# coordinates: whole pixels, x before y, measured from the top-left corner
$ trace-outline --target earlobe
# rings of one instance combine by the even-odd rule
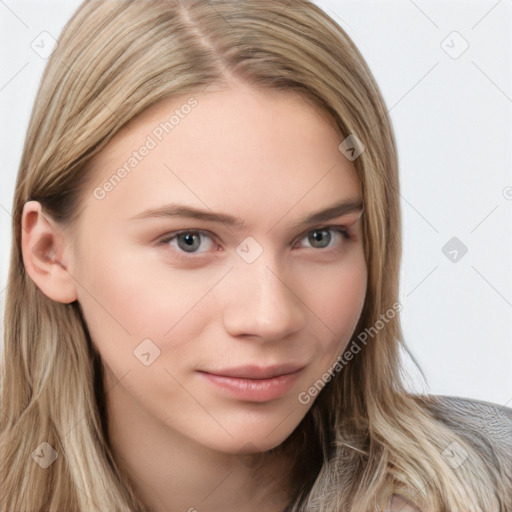
[[[22,234],[21,238],[23,261],[27,273],[42,292],[52,300],[63,303],[71,303],[77,299],[76,288],[74,280],[67,268],[67,264],[64,260],[65,239],[59,226],[50,218],[43,213],[41,204],[36,201],[28,201],[23,208],[21,223]]]

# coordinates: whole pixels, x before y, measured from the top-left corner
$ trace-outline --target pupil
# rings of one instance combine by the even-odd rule
[[[181,235],[181,241],[182,239],[185,243],[185,250],[192,248],[193,249],[197,249],[197,243],[195,247],[194,246],[194,237],[198,238],[197,235],[192,235],[194,234],[186,233],[188,234]]]
[[[314,231],[313,234],[314,243],[311,245],[315,246],[315,243],[320,242],[318,243],[322,244],[322,238],[326,238],[326,240],[324,240],[324,245],[321,247],[325,247],[328,244],[330,240],[330,236],[331,236],[328,231],[324,230],[322,231]],[[328,232],[327,236],[323,235]]]

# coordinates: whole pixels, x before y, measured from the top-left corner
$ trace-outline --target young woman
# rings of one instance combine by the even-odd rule
[[[381,94],[363,58],[342,29],[319,8],[306,0],[285,4],[275,0],[161,1],[85,1],[64,29],[45,70],[27,134],[14,197],[13,246],[6,302],[2,379],[0,438],[1,511],[62,511],[334,512],[415,511],[504,512],[512,510],[512,410],[476,400],[409,394],[404,388],[398,348],[406,348],[400,328],[398,292],[401,240],[396,144]]]

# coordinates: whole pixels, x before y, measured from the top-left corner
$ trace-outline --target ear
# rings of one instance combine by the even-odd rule
[[[71,303],[77,299],[76,286],[73,278],[68,271],[65,259],[65,239],[61,227],[48,216],[43,214],[41,204],[36,201],[29,201],[24,206],[21,219],[22,233],[21,239],[23,260],[26,271],[41,291],[52,300],[63,303]]]

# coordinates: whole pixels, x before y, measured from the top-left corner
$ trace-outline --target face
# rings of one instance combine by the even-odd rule
[[[350,339],[364,304],[367,275],[363,249],[361,211],[354,207],[363,199],[354,166],[337,148],[343,139],[332,120],[297,95],[237,86],[164,101],[150,108],[114,137],[93,162],[93,178],[73,241],[69,270],[76,280],[78,299],[91,335],[107,370],[106,386],[111,407],[116,399],[154,425],[221,452],[264,451],[281,444],[300,422],[314,402],[299,399],[333,365]],[[346,206],[312,219],[305,219],[341,203]]]

